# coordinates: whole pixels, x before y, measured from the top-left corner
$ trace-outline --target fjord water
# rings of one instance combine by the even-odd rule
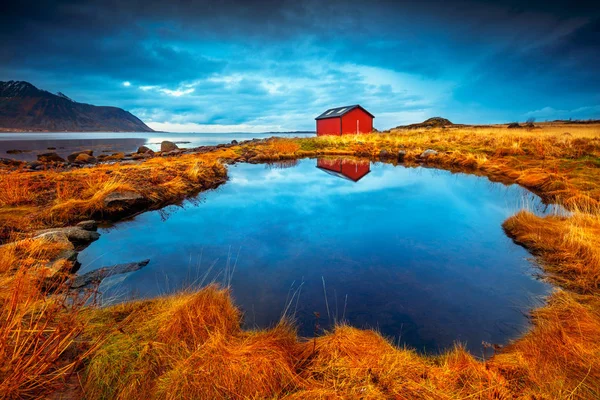
[[[25,161],[31,161],[36,159],[38,154],[53,151],[64,157],[74,152],[91,149],[98,155],[103,153],[124,152],[135,152],[139,146],[145,145],[155,151],[160,150],[160,143],[164,140],[175,142],[181,147],[192,147],[230,143],[233,140],[242,141],[256,138],[260,139],[274,136],[291,137],[301,137],[314,136],[314,133],[246,133],[242,132],[222,133],[182,133],[148,132],[62,132],[45,133],[35,132],[25,133],[0,133],[0,158],[10,158]],[[10,150],[18,150],[23,151],[16,154]]]
[[[398,342],[420,350],[435,352],[461,340],[473,353],[482,354],[481,341],[502,344],[524,332],[528,328],[527,311],[538,304],[550,287],[534,278],[535,269],[527,259],[529,254],[506,237],[501,227],[502,222],[524,205],[542,211],[543,206],[537,197],[517,186],[506,186],[473,176],[431,169],[397,167],[357,160],[321,159],[288,163],[281,168],[276,166],[241,164],[229,167],[230,180],[219,188],[182,205],[142,214],[129,221],[101,230],[102,237],[79,255],[83,272],[103,266],[149,258],[151,263],[141,270],[105,283],[101,288],[105,298],[124,300],[133,297],[151,297],[184,287],[198,277],[220,281],[230,275],[233,297],[244,313],[246,326],[266,327],[276,323],[288,303],[288,313],[295,314],[300,334],[310,336],[315,330],[328,329],[335,317],[357,327],[375,329]],[[321,316],[316,322],[315,311]]]

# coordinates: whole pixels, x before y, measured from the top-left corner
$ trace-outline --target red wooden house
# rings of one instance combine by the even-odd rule
[[[318,168],[331,175],[357,182],[370,172],[370,162],[367,160],[359,160],[340,158],[317,158],[317,168]]]
[[[375,117],[365,109],[359,105],[352,105],[350,106],[333,108],[326,111],[316,118],[316,131],[318,136],[325,135],[337,135],[352,134],[371,133],[373,130],[373,120]]]

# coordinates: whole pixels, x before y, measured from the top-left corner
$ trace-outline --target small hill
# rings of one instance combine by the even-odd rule
[[[39,89],[26,81],[0,81],[0,131],[37,131],[54,132],[61,131],[86,132],[97,131],[120,132],[152,132],[153,130],[132,114],[122,109],[115,107],[90,105],[74,101],[62,93],[55,94]]]
[[[394,129],[409,129],[430,128],[435,128],[455,125],[447,119],[440,117],[432,117],[420,123],[413,124],[401,126],[398,126]]]

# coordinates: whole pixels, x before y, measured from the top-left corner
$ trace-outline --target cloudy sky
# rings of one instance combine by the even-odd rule
[[[157,130],[206,132],[295,130],[314,129],[314,117],[330,107],[359,103],[376,115],[375,125],[379,130],[440,115],[458,123],[493,123],[527,119],[600,118],[600,6],[598,2],[521,0],[483,1],[304,1],[184,0],[34,1],[25,0],[4,5],[0,17],[0,80],[25,80],[52,92],[61,91],[76,101],[117,106],[129,110]]]

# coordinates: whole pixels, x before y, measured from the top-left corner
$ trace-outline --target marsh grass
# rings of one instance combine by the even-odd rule
[[[62,251],[69,248],[68,243],[50,242],[44,239],[26,239],[0,247],[0,398],[36,398],[45,393],[50,393],[63,387],[73,372],[81,366],[82,360],[90,354],[101,341],[99,336],[85,343],[78,340],[85,326],[81,318],[87,296],[72,296],[62,282],[62,277],[57,276],[56,285],[52,285],[54,289],[51,294],[42,283],[47,281],[47,264]],[[70,269],[71,265],[64,268]]]
[[[104,212],[103,197],[112,191],[127,189],[141,194],[156,205],[177,201],[189,194],[208,187],[227,176],[223,161],[278,161],[326,155],[366,156],[376,161],[382,149],[393,155],[405,151],[404,164],[408,167],[423,165],[485,176],[494,181],[519,184],[568,209],[569,213],[538,216],[523,210],[503,223],[507,234],[533,252],[546,276],[559,287],[549,298],[546,305],[532,312],[533,327],[522,337],[499,351],[489,360],[478,360],[459,345],[435,357],[394,345],[376,332],[344,326],[343,319],[332,329],[309,340],[298,338],[291,322],[303,285],[291,289],[280,324],[266,330],[242,330],[242,314],[234,305],[228,289],[212,284],[203,289],[191,289],[149,300],[133,301],[103,308],[85,307],[73,302],[65,308],[64,297],[47,297],[35,282],[58,247],[32,242],[0,247],[0,271],[3,317],[0,333],[2,362],[0,392],[6,397],[41,397],[64,385],[75,370],[82,374],[78,397],[138,399],[157,398],[240,398],[323,399],[327,398],[508,399],[600,399],[600,219],[600,125],[543,124],[536,129],[507,129],[503,126],[415,130],[394,130],[380,134],[294,139],[273,139],[196,155],[150,159],[138,165],[106,165],[77,171],[2,172],[0,206],[3,239],[18,238],[36,228],[64,224]],[[423,161],[418,156],[428,148],[439,152]],[[224,276],[225,287],[232,273],[230,269]]]
[[[0,220],[0,241],[6,241],[12,233],[16,232],[62,225],[93,217],[110,216],[111,213],[122,211],[108,208],[104,202],[105,197],[114,192],[137,192],[151,205],[158,206],[179,201],[188,195],[213,186],[226,178],[226,168],[218,160],[223,156],[234,156],[228,149],[200,156],[184,156],[172,159],[158,157],[137,165],[117,164],[61,172],[50,169],[42,172],[19,172],[3,173],[0,185],[0,209],[10,217]],[[27,206],[27,212],[19,213],[19,209]]]

